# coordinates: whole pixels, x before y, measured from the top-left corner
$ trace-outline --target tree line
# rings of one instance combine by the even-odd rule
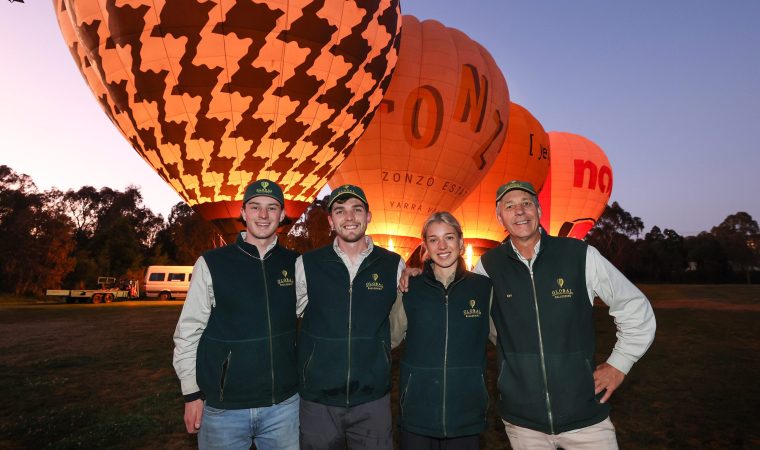
[[[21,295],[38,295],[50,288],[93,288],[98,275],[140,279],[147,265],[192,265],[200,253],[213,246],[214,230],[184,203],[179,203],[173,207],[167,220],[145,207],[139,187],[129,186],[123,192],[106,187],[99,189],[87,185],[77,190],[62,191],[55,189],[40,191],[29,176],[17,173],[6,165],[0,165],[0,237],[0,291]]]
[[[586,241],[594,246],[619,269],[635,282],[656,283],[760,283],[760,230],[756,221],[747,212],[740,212],[727,216],[720,224],[694,236],[682,236],[672,229],[661,229],[656,225],[642,237],[644,222],[623,209],[616,201],[607,207],[595,226],[586,237]]]
[[[77,190],[62,191],[55,189],[40,191],[29,176],[16,172],[8,166],[0,166],[0,291],[20,295],[39,295],[49,288],[92,288],[97,276],[113,276],[141,280],[147,265],[192,265],[201,253],[215,245],[217,236],[213,228],[182,201],[174,205],[166,219],[145,207],[139,187],[129,186],[123,191],[85,186]],[[729,216],[719,225],[696,236],[682,237],[672,230],[655,227],[641,239],[644,223],[613,202],[586,238],[631,279],[641,282],[757,282],[760,263],[758,224],[749,214],[742,212]],[[326,244],[331,238],[324,198],[311,204],[301,219],[287,226],[281,238],[284,245],[302,252]]]

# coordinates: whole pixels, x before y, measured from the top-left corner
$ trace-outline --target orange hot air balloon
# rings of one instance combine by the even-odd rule
[[[65,0],[54,0],[55,11],[57,20],[66,44],[81,74],[95,96],[104,112],[115,125],[119,128],[125,127],[134,133],[134,129],[129,121],[119,115],[119,111],[112,108],[113,102],[109,99],[107,90],[100,80],[97,70],[86,55],[83,47],[78,40],[71,20],[66,9]]]
[[[431,20],[420,22],[413,16],[405,15],[398,63],[381,106],[352,152],[330,181],[331,187],[349,183],[361,186],[367,195],[373,216],[367,232],[384,244],[385,237],[392,236],[394,241],[405,236],[407,247],[417,246],[423,221],[432,213],[439,210],[454,210],[471,192],[495,160],[504,140],[509,117],[509,96],[506,80],[487,50],[460,31]]]
[[[613,183],[613,173],[608,159],[600,147],[585,137],[565,132],[549,132],[551,151],[551,160],[550,173],[539,196],[542,212],[541,225],[550,235],[571,237],[582,240],[604,211],[611,194]]]
[[[495,216],[495,198],[498,187],[511,180],[529,181],[536,189],[541,190],[549,171],[549,138],[540,122],[523,107],[511,102],[509,126],[504,144],[494,164],[480,183],[454,213],[462,225],[466,243],[474,245],[474,258],[477,258],[486,250],[495,246],[506,237],[506,232]]]
[[[194,209],[228,233],[237,231],[241,196],[247,184],[260,177],[275,180],[284,188],[289,217],[297,217],[318,192],[366,128],[387,87],[397,56],[400,15],[397,0],[382,0],[357,3],[337,0],[291,2],[286,0],[211,2],[192,0],[66,0],[56,10],[60,21],[68,18],[73,35],[60,25],[69,48],[81,46],[107,95],[103,97],[100,86],[85,74],[86,80],[101,103],[107,102],[115,124],[135,149]]]

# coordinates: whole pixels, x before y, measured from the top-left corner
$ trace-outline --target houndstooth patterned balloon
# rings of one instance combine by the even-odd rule
[[[268,178],[281,184],[287,199],[303,204],[310,202],[350,151],[367,126],[388,85],[396,60],[401,26],[398,0],[352,1],[341,0],[287,1],[221,0],[53,0],[63,35],[82,74],[103,108],[133,147],[191,206],[208,206],[206,216],[220,215],[218,204],[233,203],[236,214],[246,185],[257,178]]]

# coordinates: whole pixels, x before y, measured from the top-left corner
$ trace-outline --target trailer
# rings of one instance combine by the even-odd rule
[[[60,297],[68,303],[108,303],[119,300],[138,299],[138,290],[136,281],[131,280],[117,284],[115,277],[99,277],[97,282],[99,289],[51,289],[46,291],[46,296]]]

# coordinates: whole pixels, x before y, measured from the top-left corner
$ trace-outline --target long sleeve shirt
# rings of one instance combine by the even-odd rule
[[[215,306],[214,292],[211,274],[205,259],[201,255],[194,265],[187,296],[173,336],[175,346],[173,356],[173,365],[180,381],[183,395],[195,394],[200,391],[196,378],[196,359],[198,346],[201,336],[207,325],[212,310]],[[265,250],[264,254],[273,249],[278,241],[276,237]]]
[[[609,306],[609,313],[614,319],[617,329],[617,340],[607,363],[626,374],[647,350],[653,341],[656,328],[656,322],[651,304],[642,292],[592,246],[587,246],[585,276],[588,296],[593,305],[594,298],[598,297]],[[523,257],[512,244],[518,257],[531,271],[535,257],[530,260]],[[473,271],[482,275],[489,276],[480,261]],[[492,324],[491,331],[491,341],[495,340],[496,331]],[[537,255],[540,247],[540,241],[536,244],[534,255]]]

